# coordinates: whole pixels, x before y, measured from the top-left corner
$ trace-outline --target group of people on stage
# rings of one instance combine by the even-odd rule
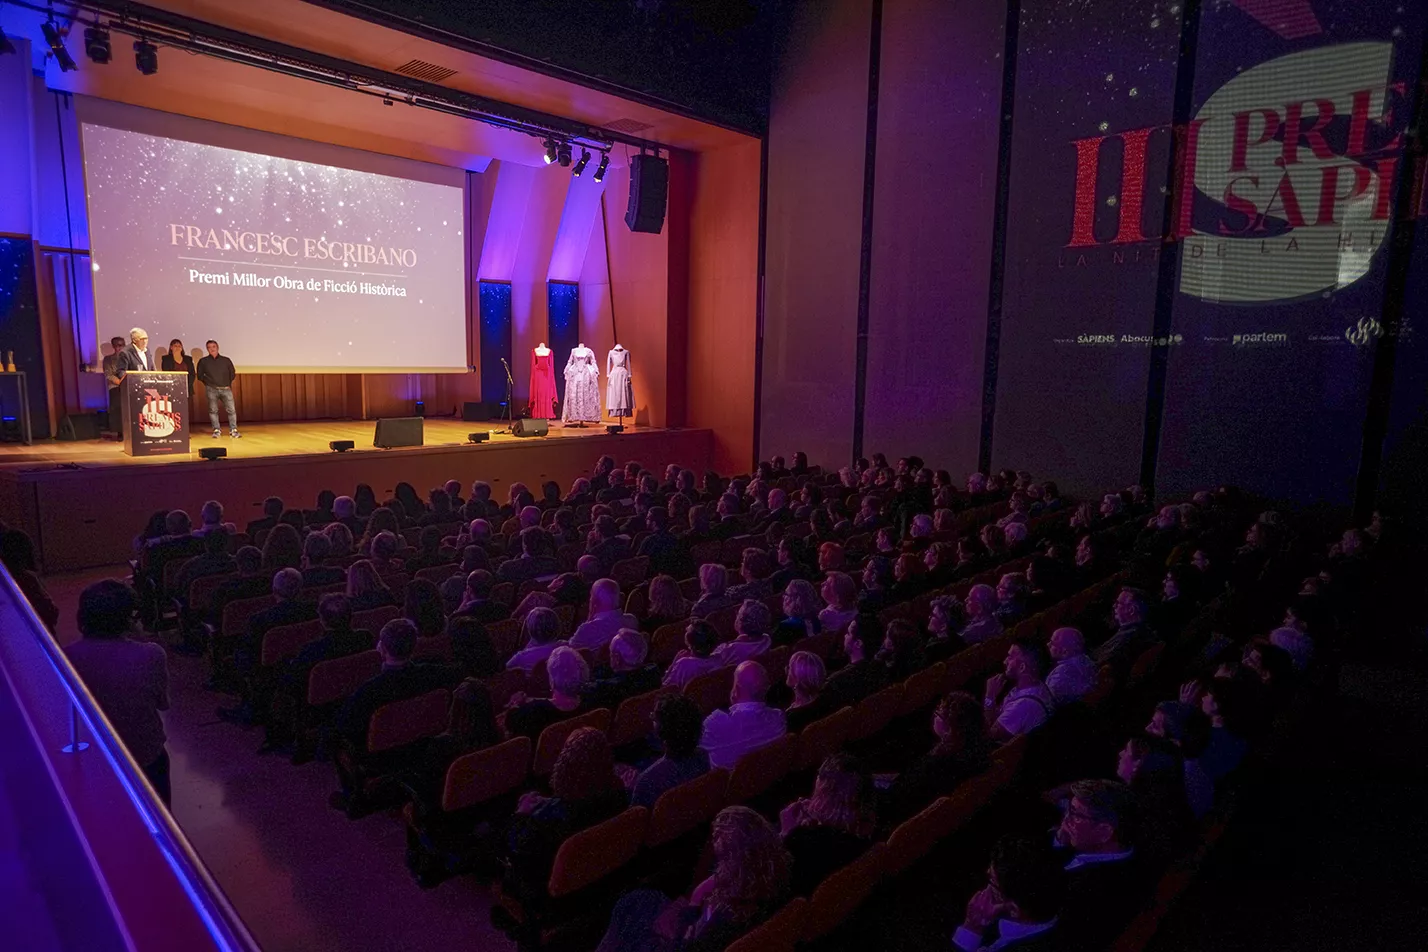
[[[218,342],[212,339],[206,342],[207,355],[199,359],[196,365],[179,338],[172,339],[167,352],[160,355],[157,366],[148,349],[148,335],[144,329],[135,327],[130,331],[127,345],[123,337],[115,336],[110,341],[112,353],[103,358],[103,371],[108,387],[110,426],[122,436],[122,412],[120,392],[123,379],[127,372],[156,370],[187,373],[191,393],[195,379],[204,383],[207,395],[209,415],[213,439],[221,436],[219,405],[221,400],[228,421],[230,437],[241,438],[237,423],[236,407],[232,387],[237,372],[231,359],[221,354]]]

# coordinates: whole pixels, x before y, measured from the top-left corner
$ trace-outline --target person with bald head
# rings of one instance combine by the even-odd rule
[[[767,672],[758,661],[745,661],[736,668],[728,711],[716,710],[705,718],[700,747],[708,753],[711,766],[730,770],[746,754],[768,745],[786,734],[787,730],[784,712],[765,703],[770,683]]]
[[[603,578],[595,582],[591,588],[587,620],[579,626],[570,640],[570,645],[577,649],[598,649],[609,643],[623,629],[639,629],[638,619],[620,609],[620,587],[613,579]]]
[[[1044,680],[1057,705],[1062,705],[1080,700],[1092,690],[1097,680],[1098,668],[1086,652],[1083,634],[1077,628],[1063,627],[1054,631],[1048,644],[1049,654],[1055,664]]]

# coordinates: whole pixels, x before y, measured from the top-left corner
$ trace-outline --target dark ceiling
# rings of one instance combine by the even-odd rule
[[[579,80],[736,129],[761,134],[766,129],[772,57],[790,0],[309,0],[314,3],[567,78]]]

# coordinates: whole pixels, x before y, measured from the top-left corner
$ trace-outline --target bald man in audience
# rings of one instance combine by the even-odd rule
[[[1086,654],[1084,636],[1077,628],[1063,627],[1055,630],[1048,644],[1050,657],[1055,663],[1045,679],[1045,684],[1058,706],[1080,700],[1092,690],[1096,683],[1098,672],[1097,664]]]
[[[770,684],[766,670],[758,661],[745,661],[736,668],[728,711],[716,710],[705,718],[700,747],[708,753],[712,767],[731,769],[746,754],[768,745],[786,734],[787,730],[784,712],[765,703]]]
[[[620,609],[620,591],[618,583],[611,579],[601,579],[592,586],[589,603],[588,619],[578,627],[569,644],[576,649],[598,649],[611,641],[623,629],[639,629],[638,619]]]
[[[644,635],[636,629],[622,629],[610,643],[609,664],[597,669],[582,691],[582,696],[591,709],[605,707],[613,711],[624,700],[660,687],[661,671],[657,665],[647,663],[648,644]]]

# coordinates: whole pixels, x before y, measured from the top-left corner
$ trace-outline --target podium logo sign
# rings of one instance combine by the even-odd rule
[[[144,392],[145,398],[144,406],[139,415],[139,423],[141,431],[146,438],[157,439],[171,436],[182,428],[182,420],[171,399],[155,390],[147,387]]]

